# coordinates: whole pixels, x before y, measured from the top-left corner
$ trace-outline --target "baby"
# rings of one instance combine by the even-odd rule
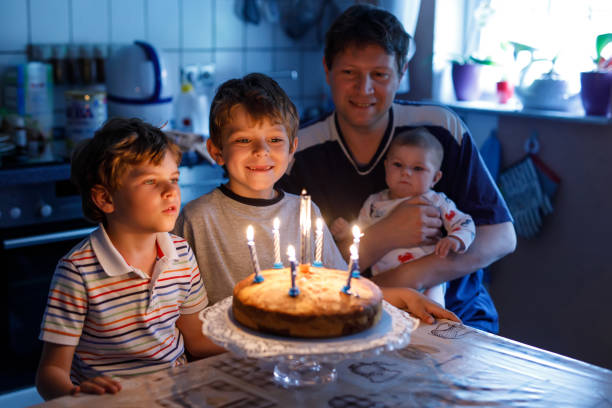
[[[372,274],[376,275],[396,267],[400,264],[434,253],[441,257],[446,257],[450,251],[458,253],[465,252],[475,238],[475,227],[471,217],[459,211],[451,200],[443,194],[431,190],[443,175],[440,169],[443,157],[443,146],[424,126],[399,132],[392,141],[385,160],[385,178],[388,189],[370,195],[365,202],[359,214],[358,223],[362,228],[366,228],[388,215],[393,209],[403,201],[420,196],[439,209],[447,235],[438,241],[436,245],[422,246],[411,248],[397,248],[387,253],[372,266]],[[336,239],[344,242],[351,237],[348,221],[339,217],[332,224],[330,229]],[[428,297],[444,306],[445,283],[427,289],[423,292]]]

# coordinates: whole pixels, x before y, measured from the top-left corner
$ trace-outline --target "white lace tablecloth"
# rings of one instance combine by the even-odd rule
[[[349,356],[353,358],[357,357],[359,353],[376,354],[386,350],[392,350],[404,347],[409,344],[411,332],[418,327],[419,320],[383,301],[383,314],[381,320],[374,327],[356,334],[330,339],[303,339],[284,337],[257,332],[243,326],[234,320],[231,312],[232,298],[231,296],[200,312],[200,318],[203,322],[202,330],[204,334],[216,343],[238,355],[254,358],[273,358],[281,356],[317,356],[319,361],[338,361]]]

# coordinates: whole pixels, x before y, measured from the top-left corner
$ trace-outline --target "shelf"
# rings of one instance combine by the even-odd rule
[[[601,116],[585,116],[582,111],[574,112],[553,111],[549,110],[523,109],[519,103],[500,104],[490,101],[481,100],[477,101],[435,101],[449,107],[459,112],[463,111],[468,112],[481,113],[502,116],[508,116],[534,118],[561,121],[567,121],[577,123],[583,123],[603,125],[608,125],[612,124],[612,118]]]

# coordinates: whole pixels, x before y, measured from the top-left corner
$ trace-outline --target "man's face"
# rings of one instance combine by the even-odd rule
[[[344,133],[351,130],[366,132],[386,129],[388,113],[401,79],[401,75],[397,72],[396,56],[387,54],[383,48],[377,45],[371,44],[363,47],[350,46],[335,56],[330,69],[324,64],[327,81],[331,89],[332,95],[340,125]]]

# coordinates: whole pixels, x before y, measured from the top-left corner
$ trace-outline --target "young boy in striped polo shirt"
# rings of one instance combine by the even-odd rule
[[[149,373],[186,363],[185,348],[195,359],[224,351],[202,335],[198,312],[209,303],[195,258],[185,239],[169,234],[180,210],[179,171],[180,151],[160,130],[137,119],[112,119],[96,132],[95,137],[79,147],[73,156],[71,171],[73,180],[81,192],[85,217],[100,223],[98,228],[59,261],[52,282],[40,334],[44,346],[36,378],[37,391],[46,399],[81,392],[100,394],[118,392],[122,387],[117,378]]]

